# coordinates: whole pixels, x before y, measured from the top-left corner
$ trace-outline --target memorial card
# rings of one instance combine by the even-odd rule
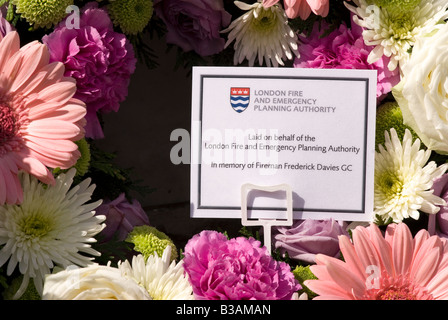
[[[373,188],[375,141],[376,71],[370,70],[224,67],[194,67],[192,88],[191,173],[191,217],[226,218],[241,218],[242,186],[248,184],[265,187],[288,185],[292,191],[293,219],[325,219],[330,218],[349,221],[371,221],[373,209]],[[267,219],[283,219],[286,209],[286,195],[282,190],[271,192],[252,190],[247,195],[247,211],[250,218]]]

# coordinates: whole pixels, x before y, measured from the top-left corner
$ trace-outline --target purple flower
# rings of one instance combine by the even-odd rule
[[[6,17],[7,9],[5,5],[4,5],[0,7],[0,39],[5,36],[5,35],[11,31],[15,30],[15,28],[3,17]]]
[[[323,220],[316,220],[309,219],[305,220],[300,220],[296,222],[290,227],[273,227],[275,247],[279,249],[280,253],[284,254],[287,252],[290,258],[308,263],[315,263],[314,259],[316,254],[324,254],[329,256],[338,258],[340,250],[339,245],[339,235],[348,235],[344,228],[337,222],[333,219]]]
[[[320,28],[318,22],[314,26],[311,35],[307,37],[301,35],[300,40],[304,43],[299,46],[300,58],[295,58],[294,67],[301,68],[356,69],[366,69],[377,70],[377,101],[380,102],[400,80],[399,70],[390,71],[387,67],[390,58],[384,56],[373,64],[367,62],[368,55],[374,47],[365,45],[362,35],[362,28],[355,24],[352,24],[352,28],[348,29],[346,25],[342,24],[336,29],[323,38],[322,36],[329,26],[323,22]]]
[[[116,235],[116,240],[121,241],[125,240],[129,232],[132,231],[135,226],[149,225],[149,221],[148,216],[139,202],[135,199],[130,202],[126,200],[124,192],[112,201],[106,201],[96,209],[96,215],[106,215],[106,220],[105,222],[106,226],[100,234],[104,237],[102,241],[106,242],[110,240]]]
[[[219,32],[231,22],[231,15],[224,10],[223,0],[198,0],[194,1],[188,0],[154,0],[154,8],[156,15],[162,19],[166,25],[168,31],[166,39],[168,43],[178,45],[183,51],[187,52],[193,50],[201,56],[206,56],[218,53],[223,50],[225,42]]]
[[[135,71],[136,60],[133,48],[131,44],[124,34],[118,33],[113,30],[113,25],[106,10],[98,8],[97,2],[90,2],[81,10],[80,23],[80,28],[68,28],[64,20],[58,25],[52,33],[43,37],[42,41],[48,46],[50,53],[50,62],[59,61],[65,64],[65,76],[70,76],[76,79],[77,91],[74,97],[83,101],[87,107],[86,124],[85,128],[87,137],[96,139],[105,137],[96,113],[107,113],[112,111],[117,112],[122,101],[127,97],[129,83],[131,74]]]
[[[222,233],[205,230],[191,238],[185,247],[184,268],[192,285],[195,298],[199,300],[289,300],[297,290],[302,289],[286,263],[277,261],[272,258],[265,247],[261,247],[259,242],[252,238],[239,237],[228,240]]]
[[[432,231],[436,231],[439,237],[448,238],[448,205],[440,206],[440,209],[435,218],[436,222],[432,227],[431,224],[431,219],[434,219],[432,214],[429,218],[430,220],[428,229],[435,229],[433,230],[428,230],[432,233],[435,233]],[[442,198],[448,203],[448,174],[445,174],[440,177],[435,179],[433,183],[433,190],[434,190],[433,194]]]

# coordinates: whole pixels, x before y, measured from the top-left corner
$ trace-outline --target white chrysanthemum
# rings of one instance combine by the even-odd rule
[[[57,265],[63,268],[73,264],[83,266],[90,264],[93,259],[87,255],[99,256],[101,254],[93,249],[90,244],[96,241],[93,237],[101,231],[104,227],[105,216],[96,216],[94,210],[101,202],[86,203],[91,197],[96,185],[90,185],[90,179],[87,179],[70,189],[76,170],[72,169],[65,174],[60,174],[56,179],[55,185],[45,185],[41,183],[34,177],[26,173],[19,173],[24,193],[23,202],[19,205],[5,205],[0,207],[0,243],[3,247],[0,251],[0,267],[8,262],[6,271],[10,276],[17,266],[20,273],[24,275],[22,284],[14,298],[20,298],[27,286],[30,278],[33,278],[37,290],[41,294],[45,275],[50,273],[52,268]]]
[[[408,10],[404,10],[400,8],[393,10],[389,7],[379,7],[369,1],[363,0],[353,0],[357,7],[351,5],[345,2],[346,7],[355,14],[353,17],[353,21],[364,28],[362,35],[366,44],[371,45],[376,47],[370,52],[368,59],[368,63],[374,63],[384,55],[391,58],[388,66],[389,70],[394,70],[399,66],[403,66],[408,60],[410,55],[410,51],[418,38],[431,33],[436,25],[448,18],[448,0],[421,0],[419,4]]]
[[[418,220],[420,211],[431,214],[436,214],[439,210],[439,205],[446,205],[445,201],[441,198],[433,194],[432,186],[434,179],[444,174],[447,169],[447,164],[439,166],[433,161],[427,163],[432,151],[420,149],[420,140],[416,139],[413,144],[411,132],[406,128],[402,143],[400,142],[396,131],[392,128],[389,133],[385,130],[385,147],[379,144],[379,152],[376,153],[375,160],[374,213],[385,221],[392,217],[394,222],[400,222],[405,218],[412,218]]]
[[[146,288],[153,300],[192,300],[193,296],[192,287],[188,280],[188,276],[184,274],[183,260],[177,263],[173,260],[170,264],[171,246],[167,246],[165,249],[161,258],[155,253],[149,256],[146,262],[141,254],[133,257],[132,262],[132,266],[126,259],[123,263],[119,262],[118,267],[122,272],[124,276],[134,279],[140,285]]]
[[[299,56],[298,47],[298,40],[296,35],[289,25],[287,17],[283,8],[278,4],[265,9],[260,1],[251,5],[238,1],[234,1],[235,5],[247,12],[232,22],[229,27],[221,32],[230,32],[225,47],[226,47],[235,40],[234,47],[235,51],[234,58],[234,65],[241,64],[246,58],[252,67],[257,58],[260,66],[265,62],[268,67],[272,66],[284,65],[283,60],[286,58],[290,60],[295,56]]]

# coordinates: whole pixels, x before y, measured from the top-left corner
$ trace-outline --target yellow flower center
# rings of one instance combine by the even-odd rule
[[[397,11],[389,15],[386,25],[388,26],[387,34],[388,33],[390,39],[398,42],[403,41],[410,41],[408,40],[414,41],[414,36],[413,32],[416,27],[416,22],[412,12],[401,12]]]
[[[399,177],[397,176],[395,172],[390,172],[386,171],[378,178],[376,186],[387,199],[389,199],[397,195],[401,194],[401,193],[403,189],[403,183]]]
[[[54,222],[50,219],[38,213],[25,216],[18,224],[22,234],[23,238],[31,240],[33,239],[40,238],[46,235],[52,230],[54,226]]]
[[[254,30],[255,31],[260,33],[273,31],[271,29],[277,25],[277,18],[275,13],[269,8],[267,9],[263,9],[259,11],[259,16],[255,19],[252,20],[251,26]]]

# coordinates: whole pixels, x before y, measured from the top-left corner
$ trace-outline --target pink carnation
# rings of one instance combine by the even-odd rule
[[[328,26],[322,22],[320,30],[318,22],[314,26],[312,33],[309,37],[299,37],[303,44],[299,46],[300,58],[295,58],[294,67],[301,68],[356,69],[366,69],[377,70],[377,99],[379,103],[400,80],[399,70],[390,71],[387,67],[390,58],[384,56],[373,64],[366,62],[370,52],[374,47],[365,45],[362,35],[362,29],[354,23],[350,30],[345,24],[341,24],[339,28],[331,32],[328,36],[322,37],[323,33],[328,30]]]
[[[124,34],[118,33],[113,30],[113,25],[106,10],[98,8],[97,2],[91,2],[86,5],[81,12],[80,21],[80,28],[69,29],[66,25],[65,20],[60,23],[51,34],[44,36],[42,40],[49,48],[51,56],[51,61],[59,61],[65,63],[65,75],[75,78],[77,82],[77,91],[75,97],[85,102],[87,107],[87,114],[86,137],[93,138],[103,138],[104,134],[97,116],[97,112],[106,113],[113,111],[117,112],[120,104],[127,96],[130,77],[135,70],[136,60],[133,48],[131,44]]]
[[[229,240],[221,233],[205,230],[191,238],[185,247],[184,268],[192,285],[195,298],[201,300],[290,300],[294,293],[301,288],[290,269],[286,263],[277,261],[272,258],[265,247],[261,247],[261,243],[252,238],[237,237]]]

